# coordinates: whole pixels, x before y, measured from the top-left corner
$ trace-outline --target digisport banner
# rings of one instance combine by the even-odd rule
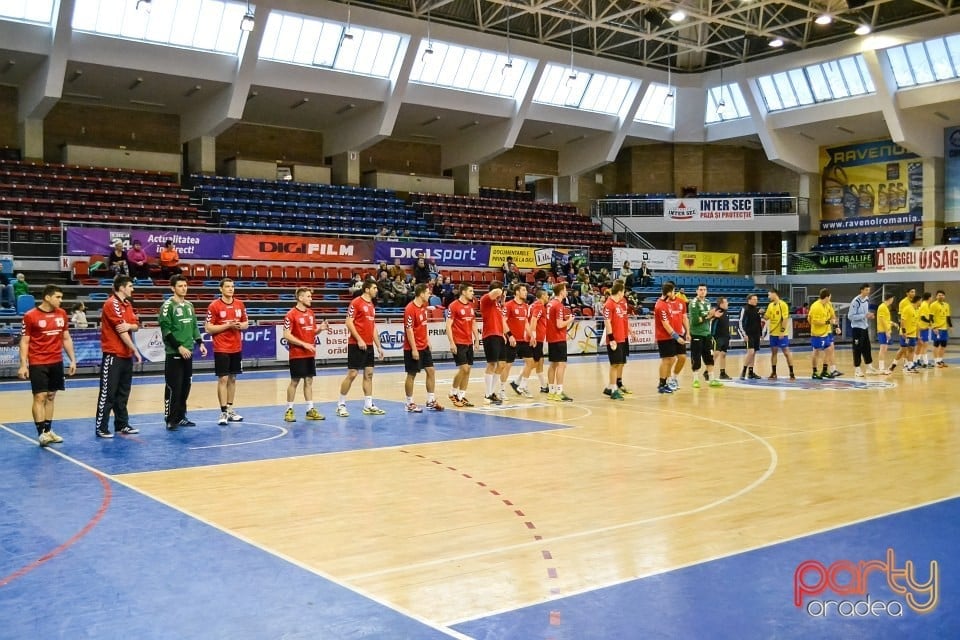
[[[833,147],[821,147],[820,154],[822,191],[821,230],[898,226],[909,223],[888,216],[908,214],[922,214],[923,169],[919,157],[888,139]],[[837,222],[828,226],[829,221]]]
[[[237,235],[234,240],[233,259],[240,260],[273,261],[368,263],[373,261],[375,243],[371,240],[364,240],[277,235]]]
[[[749,220],[753,219],[753,198],[685,198],[681,199],[664,199],[664,217],[674,221],[710,221]]]
[[[399,258],[402,264],[413,264],[421,254],[428,259],[434,259],[440,267],[487,267],[490,261],[490,246],[484,245],[452,244],[421,242],[388,242],[380,241],[375,243],[374,252],[374,261],[378,263],[382,261],[392,264],[395,259]]]
[[[876,250],[876,271],[954,271],[960,269],[960,246],[954,245],[942,245],[930,247],[916,247],[882,248]]]
[[[871,272],[875,270],[875,251],[855,251],[823,253],[791,253],[788,257],[788,273],[793,274],[798,274],[818,272]]]
[[[209,233],[195,233],[187,231],[162,232],[131,229],[120,229],[85,227],[66,227],[66,254],[76,256],[105,255],[111,251],[113,242],[118,239],[124,243],[125,248],[130,248],[134,240],[139,240],[148,256],[158,256],[166,241],[171,240],[179,252],[181,259],[208,260],[231,259],[234,253],[234,236]]]
[[[945,128],[945,196],[944,221],[949,226],[956,226],[960,221],[960,127]]]

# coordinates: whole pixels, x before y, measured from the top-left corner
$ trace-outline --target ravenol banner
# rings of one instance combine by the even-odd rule
[[[821,147],[820,154],[822,196],[821,209],[821,230],[836,229],[841,230],[863,228],[866,222],[872,227],[902,226],[902,219],[885,217],[922,213],[923,171],[920,157],[887,139],[833,147]],[[839,224],[827,224],[832,221],[843,221]]]

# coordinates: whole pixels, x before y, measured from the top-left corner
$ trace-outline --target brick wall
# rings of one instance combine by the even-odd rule
[[[484,187],[514,189],[516,176],[534,175],[553,176],[558,175],[558,151],[529,147],[517,146],[480,165],[480,185]]]
[[[310,165],[324,165],[322,132],[244,123],[236,123],[216,138],[216,165],[220,173],[225,159],[238,156],[246,159],[273,162],[278,160]]]
[[[6,147],[15,148],[19,147],[17,123],[18,93],[16,87],[0,86],[0,148]]]
[[[360,173],[373,170],[402,173],[413,173],[432,176],[441,176],[441,145],[386,139],[360,152]]]
[[[44,160],[50,162],[61,162],[61,145],[73,144],[107,148],[117,148],[122,146],[134,150],[170,153],[180,153],[179,134],[179,116],[172,114],[164,114],[60,102],[56,104],[44,120]]]

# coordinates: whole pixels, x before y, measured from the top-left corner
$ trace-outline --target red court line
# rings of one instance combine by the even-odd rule
[[[31,563],[17,570],[0,580],[0,587],[5,586],[56,557],[74,544],[93,529],[103,517],[112,499],[112,489],[110,484],[104,476],[94,473],[95,477],[100,481],[104,491],[103,497],[100,507],[84,527],[63,543],[54,549],[40,557]]]

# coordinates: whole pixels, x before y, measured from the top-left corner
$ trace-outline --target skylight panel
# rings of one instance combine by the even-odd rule
[[[0,4],[0,19],[8,19],[18,21],[31,22],[50,25],[52,22],[53,0],[3,0]]]
[[[749,117],[750,113],[738,83],[730,83],[720,86],[714,87],[708,90],[705,119],[705,124],[710,124]]]
[[[671,87],[656,83],[650,83],[641,101],[635,120],[646,123],[673,128],[675,121],[675,88],[671,94]]]
[[[773,111],[872,93],[876,90],[862,55],[857,55],[765,76],[758,77],[757,81],[768,110]]]
[[[422,40],[411,73],[411,82],[435,85],[448,88],[515,98],[528,60],[511,57],[509,67],[507,57],[503,54],[493,51],[470,48],[443,42]],[[428,46],[432,49],[434,53],[427,53]]]

